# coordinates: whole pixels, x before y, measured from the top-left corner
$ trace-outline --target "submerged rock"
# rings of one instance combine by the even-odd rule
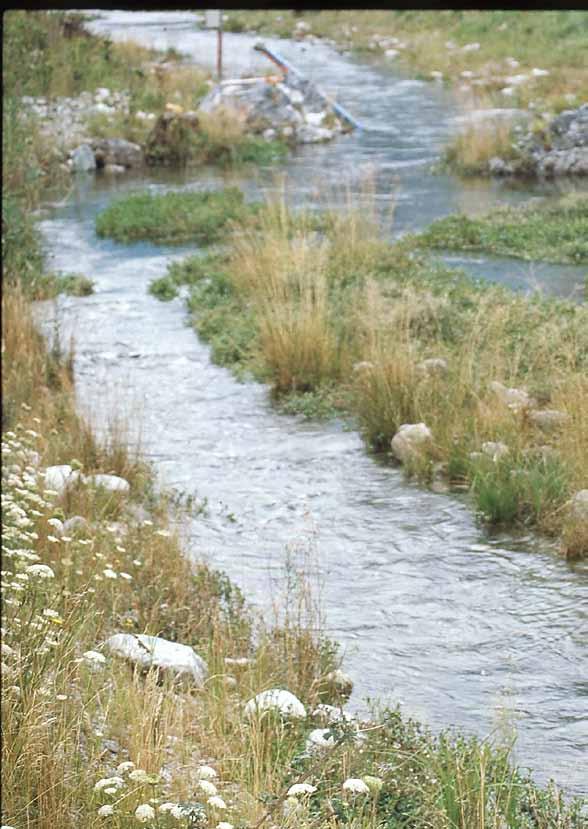
[[[101,168],[111,165],[121,166],[125,168],[133,168],[140,167],[143,163],[143,151],[139,145],[121,138],[112,138],[108,139],[94,139],[92,142],[97,166]]]
[[[429,428],[423,423],[416,424],[402,424],[391,442],[391,449],[396,458],[403,463],[409,462],[418,458],[432,443],[432,434]]]
[[[113,653],[130,661],[146,669],[156,667],[179,677],[190,679],[198,686],[202,686],[208,674],[208,668],[205,661],[190,646],[166,640],[162,638],[143,634],[115,634],[108,639],[105,644]]]
[[[302,719],[306,717],[306,709],[300,700],[293,694],[287,690],[279,689],[271,689],[258,694],[247,702],[244,709],[244,713],[246,717],[251,717],[258,713],[266,711],[273,711],[283,716],[298,719]]]

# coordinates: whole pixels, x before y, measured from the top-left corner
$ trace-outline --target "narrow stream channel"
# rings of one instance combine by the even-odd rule
[[[100,427],[120,407],[141,436],[146,456],[154,461],[161,483],[209,500],[209,514],[192,522],[189,548],[225,571],[262,607],[267,607],[283,579],[287,560],[310,562],[321,589],[328,633],[344,646],[346,669],[356,681],[352,707],[364,709],[367,697],[396,705],[438,729],[451,724],[481,736],[514,724],[517,733],[516,760],[543,783],[551,776],[570,794],[588,794],[588,748],[586,644],[588,625],[588,563],[572,566],[556,556],[548,544],[532,537],[489,536],[479,528],[468,505],[454,497],[432,493],[406,482],[401,471],[369,457],[358,435],[338,422],[319,424],[275,413],[264,385],[236,382],[227,370],[211,365],[208,349],[186,325],[182,302],[160,303],[146,292],[150,280],[164,273],[169,262],[195,249],[138,244],[124,246],[95,237],[95,217],[115,196],[138,189],[199,188],[221,185],[224,177],[215,170],[151,171],[146,175],[109,182],[98,177],[78,178],[67,204],[48,209],[42,224],[52,269],[83,272],[96,281],[96,294],[84,299],[65,297],[38,306],[39,317],[49,332],[56,318],[65,343],[73,332],[76,343],[76,388],[81,409]],[[513,203],[554,189],[547,185],[510,191],[503,183],[463,183],[449,176],[431,175],[428,167],[455,126],[456,108],[446,90],[404,77],[398,70],[359,63],[319,43],[303,51],[297,43],[267,39],[299,68],[334,93],[369,129],[326,145],[301,148],[284,166],[291,203],[311,202],[318,182],[332,182],[347,173],[356,199],[366,167],[376,168],[377,197],[385,214],[394,197],[397,205],[392,234],[421,227],[455,209],[487,208],[499,200]],[[196,30],[192,13],[107,12],[91,24],[94,30],[164,48],[173,46],[201,63],[214,62],[213,35]],[[478,272],[525,290],[535,284],[551,294],[571,296],[582,275],[579,268],[531,268],[511,260],[478,259]],[[249,35],[226,35],[227,74],[259,66]],[[274,172],[264,171],[237,180],[252,195],[275,187]]]

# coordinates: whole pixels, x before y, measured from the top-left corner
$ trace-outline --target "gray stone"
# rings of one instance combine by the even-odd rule
[[[490,390],[494,393],[503,404],[516,411],[525,408],[529,408],[535,404],[532,398],[523,390],[515,388],[508,388],[498,381],[494,381],[489,384]]]
[[[82,144],[74,149],[71,154],[72,170],[75,172],[90,172],[95,170],[97,165],[95,155],[91,147],[87,144]]]
[[[146,669],[155,667],[166,673],[170,673],[179,678],[186,678],[201,687],[204,683],[208,674],[208,668],[205,662],[190,646],[166,640],[162,638],[143,634],[121,634],[112,635],[105,644],[113,653]]]
[[[570,501],[570,513],[572,518],[583,523],[588,523],[588,489],[577,491]]]
[[[566,413],[561,411],[545,409],[546,410],[538,410],[529,412],[528,417],[531,423],[543,431],[548,432],[556,431],[562,428],[569,422],[570,416]]]
[[[119,175],[125,173],[126,169],[123,165],[115,164],[106,164],[103,169],[103,173],[110,175]]]
[[[482,444],[481,448],[483,453],[495,462],[509,453],[509,449],[507,445],[501,442],[488,441]]]
[[[128,168],[133,168],[140,167],[143,163],[143,152],[140,146],[124,139],[116,138],[109,139],[96,139],[91,142],[94,149],[97,164],[100,168],[110,164],[118,165]]]
[[[432,444],[432,434],[428,427],[423,423],[416,424],[402,424],[391,442],[391,449],[396,458],[403,463],[415,460],[421,456],[424,451]]]
[[[447,360],[443,358],[428,358],[419,363],[416,368],[419,373],[430,376],[443,376],[447,374],[448,368]]]
[[[330,702],[343,700],[347,700],[351,695],[353,688],[353,681],[351,677],[340,669],[329,672],[319,683],[318,688],[320,697]]]

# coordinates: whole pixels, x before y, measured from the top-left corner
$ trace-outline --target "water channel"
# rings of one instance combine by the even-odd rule
[[[545,541],[532,537],[490,536],[479,527],[466,501],[406,483],[401,470],[368,456],[359,436],[337,421],[324,424],[275,413],[264,385],[237,382],[227,370],[211,364],[208,349],[186,325],[182,302],[160,303],[146,292],[150,280],[164,274],[169,262],[195,249],[142,243],[125,246],[95,236],[95,216],[115,197],[134,190],[221,186],[227,178],[216,170],[154,171],[111,181],[98,177],[78,178],[67,202],[47,209],[42,224],[52,269],[83,272],[96,281],[96,294],[82,299],[67,297],[39,306],[39,316],[49,331],[57,318],[65,342],[73,332],[76,343],[76,386],[80,407],[100,427],[117,408],[139,429],[145,454],[153,461],[161,483],[208,500],[208,514],[191,522],[188,547],[194,555],[226,571],[260,607],[267,607],[282,583],[288,561],[308,563],[321,592],[328,633],[343,645],[344,666],[356,682],[352,706],[364,711],[367,697],[396,705],[439,730],[451,724],[482,736],[514,724],[517,734],[515,759],[542,783],[552,776],[569,793],[588,794],[587,666],[588,564],[566,564]],[[511,203],[554,191],[553,185],[510,189],[502,182],[467,182],[429,171],[460,116],[450,93],[434,84],[412,80],[393,67],[356,61],[320,43],[306,48],[295,42],[266,38],[271,45],[336,96],[367,128],[326,145],[299,148],[283,166],[290,203],[313,203],[317,190],[346,178],[353,198],[360,200],[362,178],[369,169],[375,172],[376,196],[383,217],[396,205],[391,235],[418,228],[457,209],[484,209],[501,200]],[[197,30],[192,13],[103,12],[90,26],[117,39],[128,38],[163,49],[172,46],[202,64],[214,65],[214,34]],[[538,287],[552,295],[573,296],[582,270],[481,257],[456,257],[462,266],[523,291]],[[252,49],[255,36],[225,35],[226,74],[238,74],[265,65]],[[276,188],[275,171],[261,170],[237,179],[249,196]]]

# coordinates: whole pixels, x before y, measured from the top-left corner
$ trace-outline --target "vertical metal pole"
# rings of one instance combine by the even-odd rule
[[[217,74],[219,84],[222,80],[222,12],[218,12],[220,17],[217,32]]]

